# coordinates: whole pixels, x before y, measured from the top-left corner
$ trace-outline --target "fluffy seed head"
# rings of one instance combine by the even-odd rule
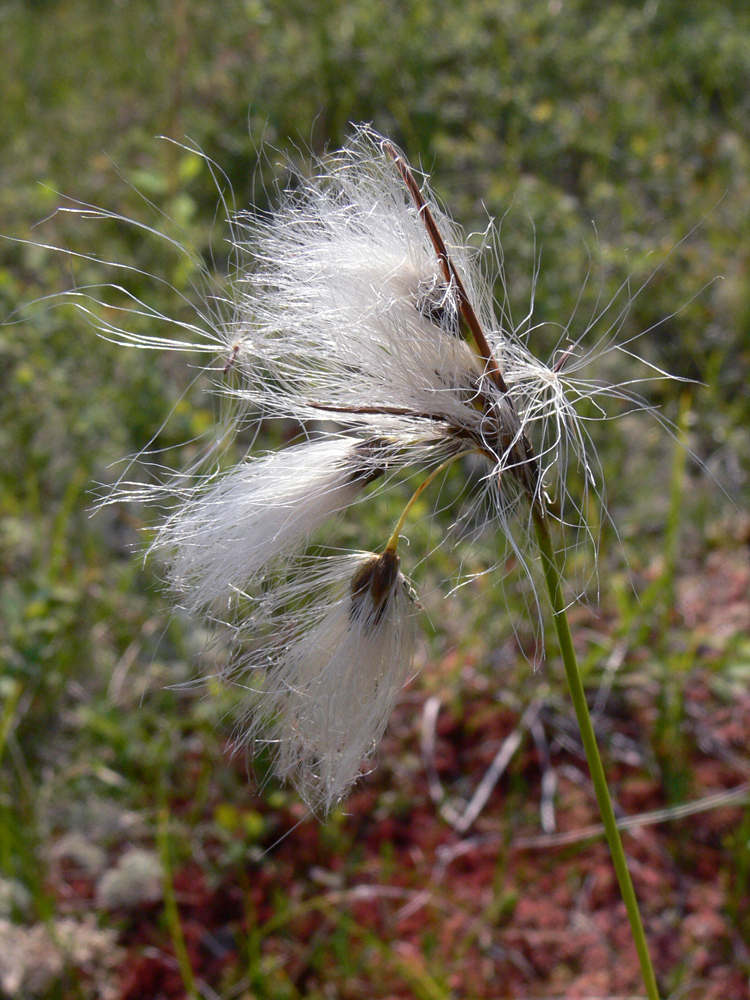
[[[265,607],[264,615],[277,613],[270,637],[237,667],[234,680],[246,688],[253,703],[239,739],[243,743],[268,743],[272,748],[277,776],[292,781],[313,811],[326,813],[340,801],[360,775],[362,764],[373,756],[410,667],[416,638],[415,605],[395,553],[363,553],[332,559],[323,567],[310,567],[304,603],[289,612],[290,593],[282,588],[273,595],[274,608]],[[261,622],[253,622],[256,636]],[[285,611],[278,610],[283,600]]]
[[[581,377],[574,339],[564,352],[571,364],[545,364],[528,349],[528,339],[497,319],[492,293],[466,240],[389,142],[364,126],[341,153],[320,162],[313,177],[299,177],[270,216],[243,214],[230,220],[237,270],[227,289],[207,296],[195,323],[172,321],[135,298],[123,310],[178,335],[131,333],[110,308],[104,315],[91,310],[89,289],[67,295],[92,319],[103,337],[143,348],[210,352],[213,387],[228,405],[230,430],[271,418],[303,431],[305,442],[260,456],[251,453],[229,470],[199,464],[163,487],[119,487],[110,498],[162,499],[169,490],[179,498],[153,545],[168,564],[168,581],[186,608],[232,625],[238,642],[226,676],[247,695],[237,745],[271,744],[278,776],[292,780],[312,809],[326,812],[344,796],[376,748],[412,658],[415,607],[391,542],[381,554],[327,555],[319,549],[332,518],[365,498],[371,482],[387,483],[404,468],[437,469],[448,459],[473,453],[485,471],[469,508],[479,511],[524,563],[524,530],[533,512],[559,518],[568,535],[587,537],[586,490],[598,490],[596,463],[579,409],[610,394],[640,404],[628,386],[614,388]],[[602,353],[612,350],[619,317],[605,330]],[[583,472],[577,496],[569,492],[569,472],[576,467]],[[197,268],[201,257],[167,239]],[[210,461],[223,450],[224,439],[208,452]]]

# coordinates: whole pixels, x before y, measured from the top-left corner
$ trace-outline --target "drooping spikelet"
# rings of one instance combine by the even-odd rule
[[[250,626],[250,649],[234,666],[234,681],[247,690],[251,705],[237,739],[247,744],[270,743],[278,776],[292,781],[313,811],[327,812],[345,796],[378,746],[394,704],[409,672],[416,637],[415,604],[394,551],[380,553],[357,553],[299,567],[306,584],[300,589],[298,572],[288,586],[278,586]]]

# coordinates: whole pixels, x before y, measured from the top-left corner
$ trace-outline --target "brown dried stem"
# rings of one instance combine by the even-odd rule
[[[470,330],[480,354],[487,366],[489,373],[502,393],[507,394],[508,390],[499,365],[490,347],[477,316],[470,301],[461,278],[448,252],[447,248],[430,209],[409,166],[399,154],[390,142],[384,140],[383,149],[393,161],[410,193],[424,222],[441,266],[445,278],[448,283],[453,283],[458,293],[461,312]]]
[[[461,313],[472,335],[478,351],[485,363],[488,374],[502,394],[506,397],[509,407],[514,408],[502,371],[492,351],[466,290],[460,275],[451,258],[433,215],[408,164],[388,140],[383,140],[382,147],[397,168],[413,200],[424,223],[434,248],[446,281],[457,289]],[[521,428],[517,443],[511,442],[510,448],[517,453],[519,459],[518,466],[512,466],[510,470],[527,492],[532,506],[538,506],[540,502],[536,489],[539,479],[539,472],[533,447],[525,432]]]

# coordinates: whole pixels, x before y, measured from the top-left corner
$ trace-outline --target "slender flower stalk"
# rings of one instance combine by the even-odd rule
[[[519,441],[513,441],[526,461],[519,467],[525,470],[522,476],[516,467],[511,467],[525,490],[530,506],[547,589],[553,612],[553,617],[567,679],[616,873],[631,927],[645,987],[650,1000],[659,1000],[658,990],[638,904],[628,867],[587,703],[571,635],[562,588],[562,580],[549,530],[547,497],[543,492],[539,493],[533,480],[534,460],[533,449],[519,421]],[[462,292],[460,299],[462,313],[471,331],[478,349],[486,361],[487,368],[501,392],[510,395],[499,365],[489,351],[489,347],[466,296]],[[421,212],[429,217],[429,208],[418,193],[407,166],[388,145],[389,154],[396,160]],[[434,225],[427,224],[439,258],[447,276],[453,275],[449,254],[433,231]]]
[[[535,513],[535,529],[544,571],[545,581],[553,612],[554,623],[569,689],[573,703],[613,863],[630,924],[643,979],[649,1000],[660,1000],[639,907],[632,882],[602,763],[575,653],[563,595],[560,571],[545,518]]]
[[[509,467],[526,492],[530,506],[547,589],[553,612],[553,617],[567,679],[583,742],[618,881],[626,908],[649,1000],[658,1000],[658,990],[638,904],[631,879],[600,756],[571,636],[562,589],[562,580],[549,530],[547,495],[538,491],[534,476],[536,468],[533,450],[520,420],[518,434],[511,444],[523,458],[521,464]],[[457,278],[460,308],[488,371],[500,391],[513,403],[500,366],[494,357],[471,305]],[[430,216],[430,210],[420,193],[407,166],[390,145],[385,148],[397,164],[423,216],[447,280],[451,279],[454,273],[449,255]]]

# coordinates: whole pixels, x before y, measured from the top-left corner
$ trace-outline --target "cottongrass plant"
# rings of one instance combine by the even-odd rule
[[[396,699],[410,672],[420,605],[400,567],[399,539],[414,501],[446,467],[472,455],[474,504],[532,578],[541,570],[593,780],[650,1000],[658,996],[642,926],[576,662],[565,608],[570,599],[560,569],[562,546],[587,535],[588,492],[602,489],[585,424],[612,396],[639,403],[629,386],[586,380],[581,369],[591,360],[581,340],[563,340],[549,365],[530,353],[527,340],[497,319],[491,287],[483,277],[478,256],[393,144],[364,126],[341,152],[318,163],[314,176],[298,176],[272,215],[238,215],[231,221],[237,268],[229,289],[191,323],[177,323],[178,337],[137,334],[90,306],[85,288],[72,293],[106,338],[144,348],[210,352],[214,387],[230,405],[233,429],[264,420],[292,421],[306,430],[303,441],[227,468],[195,469],[158,487],[117,487],[109,500],[128,495],[149,501],[174,493],[178,501],[159,529],[152,547],[167,565],[168,580],[183,607],[230,627],[235,640],[225,677],[246,695],[235,744],[248,749],[269,745],[278,777],[292,782],[313,811],[325,814],[343,799],[375,752]],[[330,521],[407,471],[421,470],[421,484],[379,551],[343,553],[320,544]],[[616,349],[622,313],[606,322],[598,353]],[[127,310],[163,323],[173,322],[137,300]]]

